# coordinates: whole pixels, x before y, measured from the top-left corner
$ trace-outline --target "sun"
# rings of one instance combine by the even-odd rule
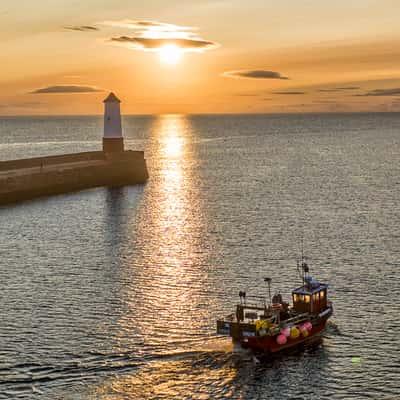
[[[173,65],[177,64],[180,60],[182,56],[182,52],[180,48],[178,46],[171,44],[162,47],[159,51],[161,61],[166,64]]]

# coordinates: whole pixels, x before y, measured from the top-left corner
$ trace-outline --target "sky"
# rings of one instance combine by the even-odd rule
[[[114,91],[122,101],[123,114],[202,113],[260,113],[400,111],[400,0],[282,0],[278,1],[262,0],[145,0],[0,0],[0,50],[1,58],[0,81],[0,115],[89,115],[103,113],[102,101],[110,91]]]

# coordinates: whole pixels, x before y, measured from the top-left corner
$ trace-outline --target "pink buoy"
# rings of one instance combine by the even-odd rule
[[[308,323],[306,323],[302,324],[299,328],[300,332],[303,333],[308,331],[307,324]]]
[[[311,322],[308,321],[304,324],[307,330],[310,331],[312,330],[312,326]]]
[[[277,336],[276,341],[279,345],[282,345],[287,343],[287,337],[283,334],[281,334]]]
[[[290,328],[288,327],[281,329],[280,333],[286,337],[287,339],[290,335]]]

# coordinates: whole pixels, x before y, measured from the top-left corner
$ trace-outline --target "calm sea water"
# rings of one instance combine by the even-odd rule
[[[127,147],[145,150],[151,178],[146,185],[116,189],[96,189],[0,208],[0,399],[315,399],[394,399],[400,396],[400,154],[400,114],[345,115],[195,116],[126,117],[124,123]],[[287,299],[291,289],[298,284],[295,266],[302,235],[315,277],[330,284],[330,297],[336,308],[320,347],[299,354],[287,355],[256,366],[249,356],[233,355],[229,340],[215,336],[215,319],[231,312],[240,289],[252,294],[265,293],[262,277],[272,276],[274,290],[280,290]],[[4,159],[100,149],[102,118],[45,118],[0,118],[0,159]]]

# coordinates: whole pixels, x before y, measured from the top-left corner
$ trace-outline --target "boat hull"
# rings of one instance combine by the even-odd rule
[[[299,338],[293,339],[289,338],[286,344],[280,345],[276,342],[276,338],[269,336],[263,336],[249,337],[246,342],[242,342],[242,346],[250,349],[256,352],[267,354],[272,354],[291,349],[307,344],[309,344],[319,339],[324,329],[326,324],[326,320],[322,320],[319,324],[313,326],[307,337],[303,337],[301,334]]]

